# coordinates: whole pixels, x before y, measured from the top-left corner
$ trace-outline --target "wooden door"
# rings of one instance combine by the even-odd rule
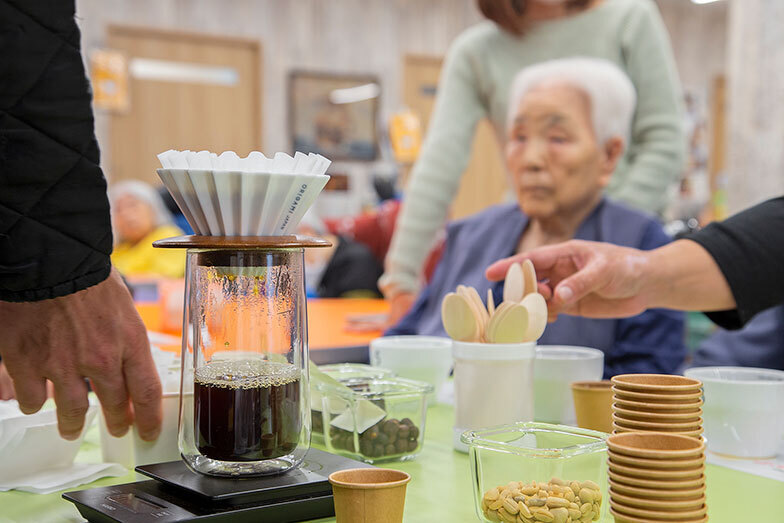
[[[110,119],[110,180],[138,179],[158,185],[160,181],[155,171],[160,166],[156,154],[169,149],[209,150],[217,153],[232,149],[242,156],[262,146],[262,126],[260,76],[262,55],[259,43],[252,40],[119,26],[110,26],[108,30],[108,46],[124,53],[128,60],[130,104],[127,112],[113,114]]]
[[[502,202],[508,190],[508,181],[504,164],[499,145],[491,123],[486,118],[478,123],[474,139],[470,161],[462,177],[459,189],[450,211],[450,217],[456,219],[478,212],[489,206]],[[414,55],[406,55],[404,59],[404,81],[403,96],[404,104],[419,115],[423,126],[423,132],[427,133],[427,125],[434,105],[438,82],[443,60],[437,57]]]

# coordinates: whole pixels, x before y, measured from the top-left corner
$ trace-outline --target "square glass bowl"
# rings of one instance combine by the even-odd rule
[[[317,370],[329,377],[339,381],[343,381],[351,379],[386,378],[395,376],[394,372],[389,370],[365,364],[348,363],[317,366]],[[316,385],[319,380],[315,376],[311,376],[311,410],[312,432],[312,442],[320,444],[324,444],[322,408],[322,398],[320,393],[316,389]]]
[[[567,426],[528,422],[521,422],[492,428],[464,432],[460,438],[469,448],[476,510],[481,522],[509,521],[550,521],[554,523],[603,521],[608,517],[607,460],[606,433]]]
[[[421,450],[425,430],[427,395],[433,391],[433,386],[423,382],[393,377],[380,378],[357,378],[341,380],[337,383],[318,383],[315,388],[322,401],[322,424],[327,451],[371,464],[388,461],[401,461],[413,459]]]

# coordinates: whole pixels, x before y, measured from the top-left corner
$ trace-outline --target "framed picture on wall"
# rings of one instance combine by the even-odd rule
[[[380,87],[377,77],[370,75],[354,75],[299,71],[292,71],[289,76],[289,122],[290,138],[294,151],[319,153],[333,160],[371,161],[377,159],[378,149],[377,120],[379,107]]]

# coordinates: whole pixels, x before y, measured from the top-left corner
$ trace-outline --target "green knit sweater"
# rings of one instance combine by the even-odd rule
[[[386,272],[379,282],[387,297],[403,292],[416,292],[423,262],[438,230],[442,227],[468,161],[476,125],[484,116],[494,125],[500,144],[504,144],[508,94],[514,77],[522,68],[541,61],[564,57],[584,56],[608,59],[626,71],[634,84],[638,98],[630,143],[607,189],[609,196],[643,210],[658,212],[666,205],[666,189],[682,168],[685,146],[681,123],[681,92],[667,33],[653,0],[606,0],[595,7],[564,18],[539,23],[520,38],[510,35],[488,21],[467,29],[452,44],[443,68],[435,106],[421,154],[413,170],[386,264]]]

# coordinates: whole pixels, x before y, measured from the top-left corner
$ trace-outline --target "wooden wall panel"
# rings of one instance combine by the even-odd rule
[[[206,149],[216,152],[232,149],[242,156],[261,147],[260,90],[261,51],[257,41],[117,26],[109,29],[109,46],[126,54],[130,62],[133,58],[159,60],[186,65],[210,66],[236,72],[236,85],[225,85],[186,81],[168,81],[130,76],[130,109],[124,113],[112,113],[110,126],[111,162],[107,173],[111,181],[132,178],[160,184],[155,169],[160,166],[156,154],[171,148],[198,150]]]

